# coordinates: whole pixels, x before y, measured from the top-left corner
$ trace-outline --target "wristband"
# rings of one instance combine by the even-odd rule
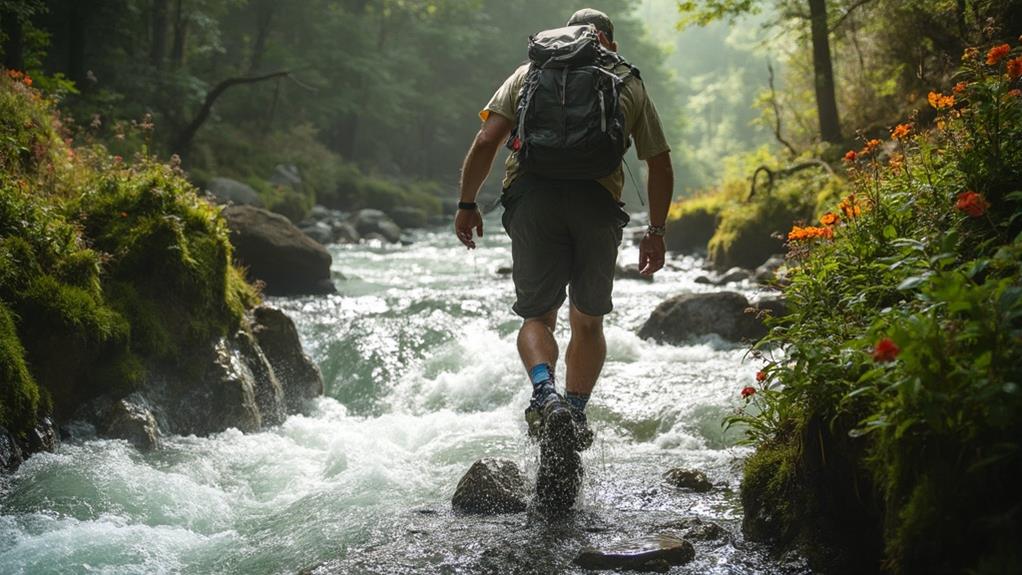
[[[477,202],[463,202],[459,201],[458,206],[458,210],[473,210],[477,209]]]
[[[666,227],[662,226],[648,225],[646,234],[653,235],[663,237],[666,231]]]

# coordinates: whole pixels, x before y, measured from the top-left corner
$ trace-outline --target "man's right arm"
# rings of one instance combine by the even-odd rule
[[[463,164],[460,186],[460,202],[475,202],[481,185],[488,175],[497,152],[510,133],[512,126],[512,121],[498,113],[489,113],[473,142]],[[467,248],[474,249],[473,228],[481,238],[483,232],[481,212],[477,209],[471,210],[459,209],[455,219],[455,230],[458,238]]]

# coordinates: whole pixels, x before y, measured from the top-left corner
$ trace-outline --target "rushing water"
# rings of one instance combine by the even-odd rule
[[[698,517],[721,525],[731,533],[724,541],[696,542],[697,559],[671,573],[803,573],[799,561],[778,562],[741,537],[738,492],[741,461],[749,452],[722,430],[721,419],[739,405],[738,390],[753,381],[756,365],[745,359],[745,348],[711,338],[674,348],[640,340],[634,333],[659,301],[678,292],[712,289],[692,282],[700,273],[698,259],[674,258],[653,283],[620,279],[615,286],[616,310],[607,318],[608,361],[588,412],[599,437],[585,457],[586,480],[575,510],[552,518],[536,511],[491,517],[464,516],[451,512],[449,499],[460,476],[480,456],[499,456],[515,460],[534,476],[538,451],[525,440],[523,412],[531,392],[513,344],[519,321],[511,311],[513,284],[496,270],[510,264],[510,246],[495,218],[487,219],[488,233],[478,250],[465,252],[446,230],[419,233],[411,246],[356,245],[332,247],[340,294],[334,296],[271,300],[295,319],[308,352],[322,367],[327,393],[309,416],[293,416],[279,427],[250,435],[231,430],[209,437],[170,437],[159,452],[141,453],[121,441],[96,440],[61,446],[56,453],[37,454],[0,485],[0,574],[91,573],[354,573],[580,573],[570,562],[581,547],[659,532],[681,518]],[[703,470],[718,487],[706,495],[679,491],[662,484],[661,473],[677,465]],[[564,312],[556,334],[563,347],[568,337]],[[638,259],[636,249],[623,249],[622,262]],[[730,286],[755,297],[749,286]]]

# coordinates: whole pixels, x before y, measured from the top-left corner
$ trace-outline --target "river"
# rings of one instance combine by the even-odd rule
[[[4,574],[283,574],[582,573],[570,563],[579,548],[657,532],[684,518],[697,517],[724,527],[730,535],[719,541],[695,541],[696,560],[670,572],[680,574],[804,573],[801,560],[771,558],[763,547],[743,540],[738,492],[742,461],[750,452],[721,428],[721,419],[741,405],[739,389],[753,382],[757,366],[742,347],[710,337],[677,347],[642,341],[635,332],[660,300],[680,292],[718,289],[695,283],[702,261],[691,257],[673,258],[653,283],[620,279],[615,285],[615,310],[607,319],[608,361],[588,412],[598,440],[585,455],[586,478],[576,508],[555,518],[535,511],[490,517],[462,516],[451,512],[449,500],[460,477],[478,457],[509,457],[534,476],[538,451],[526,440],[522,415],[531,390],[514,348],[518,319],[511,312],[513,285],[497,268],[510,265],[510,245],[496,218],[490,216],[480,248],[467,253],[446,230],[416,232],[411,246],[356,245],[332,246],[339,295],[269,300],[294,318],[306,349],[325,374],[326,394],[308,416],[293,416],[276,428],[248,435],[232,430],[208,437],[169,437],[157,452],[141,453],[122,441],[98,440],[62,444],[56,452],[33,456],[12,476],[0,480],[0,572]],[[677,465],[704,471],[718,487],[703,495],[664,486],[661,473]],[[563,348],[568,338],[565,309],[555,333]],[[637,260],[637,249],[625,248],[620,261]],[[758,294],[747,285],[732,287],[754,298]]]

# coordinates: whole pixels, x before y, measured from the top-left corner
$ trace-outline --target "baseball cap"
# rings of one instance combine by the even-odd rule
[[[597,30],[605,33],[610,41],[613,41],[614,26],[610,18],[604,12],[590,8],[585,8],[575,12],[567,22],[567,26],[590,24],[594,26]]]

